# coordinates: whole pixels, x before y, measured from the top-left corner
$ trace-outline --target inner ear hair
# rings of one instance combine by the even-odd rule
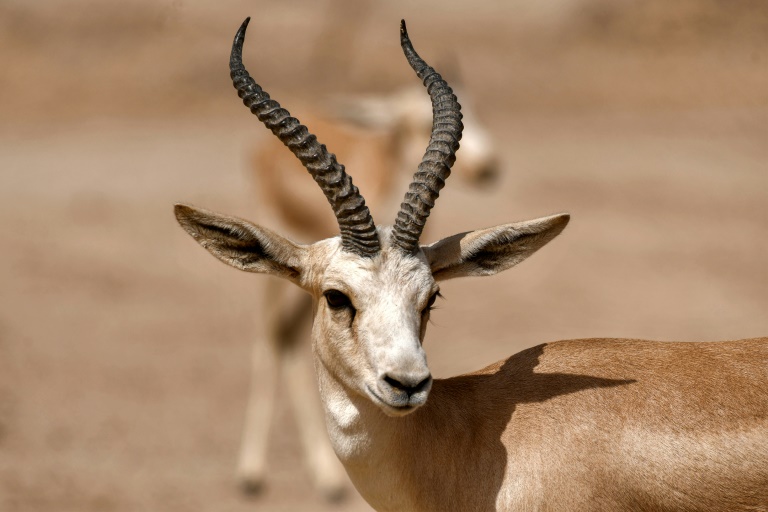
[[[557,236],[567,225],[569,217],[566,213],[533,220],[503,225],[476,231],[458,234],[423,248],[432,270],[433,276],[438,281],[457,277],[470,276],[492,275],[507,269],[519,263]]]
[[[187,205],[177,204],[175,208],[175,214],[178,221],[188,234],[220,261],[244,271],[271,274],[298,282],[300,277],[305,247],[294,243],[266,229],[239,218],[224,215]]]

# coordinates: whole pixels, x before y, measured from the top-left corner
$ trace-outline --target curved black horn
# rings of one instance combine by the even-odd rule
[[[394,243],[409,254],[418,250],[419,239],[430,211],[445,183],[455,159],[455,154],[458,149],[463,127],[461,120],[460,104],[445,80],[416,53],[409,39],[404,19],[400,27],[402,49],[409,63],[426,87],[431,98],[433,110],[433,125],[429,144],[399,211],[393,231]]]
[[[254,115],[282,141],[301,162],[321,188],[332,207],[340,227],[343,249],[364,256],[375,256],[380,250],[380,244],[373,220],[363,198],[342,165],[337,162],[334,154],[328,152],[325,146],[319,143],[313,134],[276,101],[271,98],[250,76],[242,62],[242,48],[245,34],[250,18],[246,18],[234,38],[230,61],[230,75],[241,99]]]

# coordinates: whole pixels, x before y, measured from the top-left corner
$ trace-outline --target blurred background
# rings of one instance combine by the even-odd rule
[[[471,229],[563,211],[572,213],[571,224],[561,237],[516,269],[494,278],[446,282],[425,343],[437,377],[474,370],[529,346],[562,338],[615,336],[688,341],[768,336],[768,4],[763,0],[597,0],[503,1],[221,0],[39,1],[0,0],[0,458],[0,511],[237,511],[370,510],[355,493],[336,506],[321,501],[303,467],[293,419],[284,405],[277,414],[269,486],[255,499],[238,493],[234,473],[247,393],[251,347],[257,325],[262,277],[240,273],[215,262],[178,228],[170,206],[180,200],[262,222],[247,156],[270,135],[239,103],[228,76],[228,55],[233,35],[244,17],[253,15],[244,62],[260,84],[301,119],[304,107],[334,96],[383,93],[417,82],[399,49],[398,22],[405,17],[416,48],[429,63],[454,60],[480,120],[492,133],[504,172],[493,187],[475,191],[449,182],[430,220],[433,239]],[[372,212],[380,223],[391,222],[388,212]]]

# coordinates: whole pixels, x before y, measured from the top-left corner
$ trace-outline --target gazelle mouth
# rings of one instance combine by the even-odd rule
[[[375,403],[383,408],[385,413],[392,416],[403,416],[413,411],[422,405],[423,405],[423,400],[421,403],[413,404],[409,403],[404,405],[393,404],[386,400],[374,391],[370,386],[366,385],[366,390],[374,403]]]

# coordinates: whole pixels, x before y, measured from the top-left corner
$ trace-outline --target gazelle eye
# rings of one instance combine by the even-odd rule
[[[432,295],[429,299],[426,306],[423,311],[424,313],[428,312],[432,310],[437,298],[441,296],[439,291],[438,291],[433,294]]]
[[[330,308],[335,309],[352,308],[351,302],[348,296],[341,292],[337,290],[329,290],[324,293],[327,302]]]

